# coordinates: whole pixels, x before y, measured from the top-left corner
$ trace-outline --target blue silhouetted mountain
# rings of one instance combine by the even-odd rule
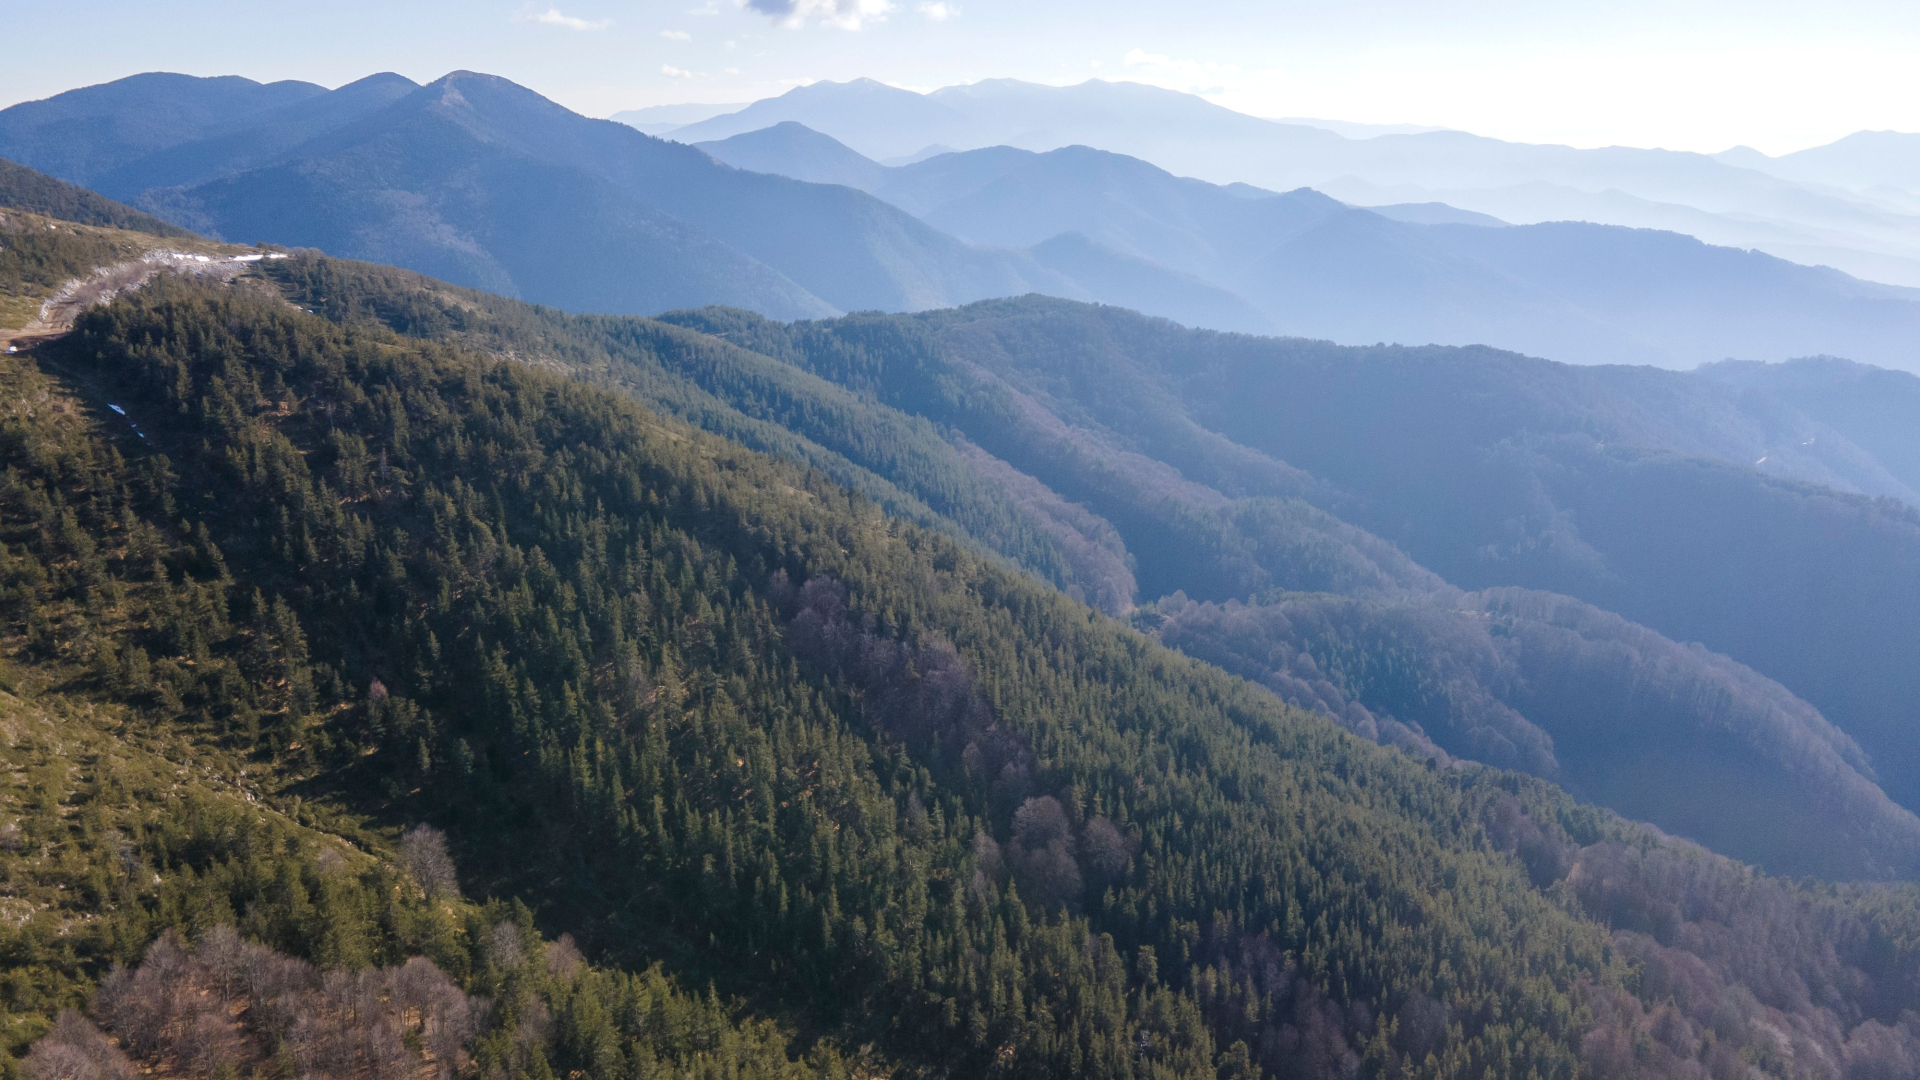
[[[1374,342],[1488,344],[1577,363],[1626,362],[1681,367],[1733,357],[1769,360],[1829,352],[1896,367],[1920,364],[1920,293],[1743,250],[1712,246],[1678,233],[1571,222],[1516,226],[1440,204],[1359,209],[1307,189],[1279,194],[1179,177],[1138,159],[1075,145],[1041,154],[1004,146],[944,155],[899,168],[857,166],[851,150],[783,123],[780,136],[744,135],[704,146],[727,161],[753,146],[753,167],[793,175],[817,173],[825,160],[875,194],[966,241],[1022,249],[1068,233],[1199,280],[1233,295],[1278,331],[1360,345]],[[1239,330],[1245,323],[1201,322],[1196,325]]]
[[[1374,212],[1394,220],[1423,225],[1448,224],[1461,224],[1494,227],[1504,226],[1509,223],[1491,215],[1461,209],[1437,202],[1390,204],[1368,207]]]
[[[1113,251],[1078,233],[1062,233],[1029,249],[1036,263],[1071,280],[1104,303],[1140,311],[1178,313],[1175,320],[1185,324],[1246,333],[1272,333],[1273,325],[1261,312],[1228,291],[1212,286],[1196,277],[1168,269],[1143,258]]]
[[[1281,194],[1178,177],[1140,160],[1076,145],[1039,154],[1002,145],[888,168],[793,122],[705,147],[742,168],[725,168],[694,147],[647,138],[627,126],[581,117],[505,80],[460,72],[425,88],[381,75],[330,92],[303,85],[146,76],[0,112],[0,132],[24,132],[89,166],[82,178],[181,225],[227,238],[317,246],[571,309],[638,313],[721,302],[788,319],[861,309],[917,310],[1029,292],[1129,306],[1199,327],[1293,333],[1345,342],[1484,343],[1577,362],[1623,361],[1682,366],[1733,356],[1765,360],[1824,352],[1894,366],[1914,364],[1920,336],[1920,295],[1664,233],[1568,223],[1482,229],[1432,207],[1371,214],[1305,189]],[[1135,105],[1155,124],[1267,123],[1150,88],[1095,84],[1054,100],[1057,123],[1116,124]],[[993,82],[930,98],[876,84],[776,98],[787,107],[849,93],[902,124],[944,109],[1009,122],[1033,88]],[[186,102],[157,121],[149,101]]]
[[[1084,296],[1018,253],[979,251],[861,192],[725,167],[693,148],[649,138],[623,125],[581,117],[503,79],[458,72],[287,152],[274,162],[188,188],[150,192],[141,201],[171,218],[226,238],[277,241],[403,265],[460,282],[575,309],[644,312],[692,303],[729,302],[789,318],[865,308],[914,309],[1036,289]]]
[[[887,168],[834,140],[798,123],[790,121],[716,142],[700,144],[699,148],[719,160],[749,171],[775,174],[816,183],[843,185],[871,193],[886,178]]]
[[[1920,134],[1891,131],[1858,131],[1831,143],[1773,157],[1747,147],[1738,147],[1715,156],[1719,161],[1793,180],[1869,192],[1877,188],[1888,188],[1911,194],[1920,193]]]
[[[234,76],[203,78],[167,73],[148,73],[66,92],[44,100],[19,104],[0,111],[0,156],[68,181],[90,187],[109,172],[158,151],[211,136],[284,107],[327,94],[323,87],[294,80],[264,84]]]
[[[976,147],[975,123],[965,114],[928,96],[862,78],[843,83],[821,82],[794,88],[779,96],[758,101],[740,110],[678,127],[672,133],[677,142],[696,143],[723,140],[787,122],[796,122],[816,131],[827,132],[864,155],[876,159],[910,155],[934,143]]]
[[[1001,79],[919,93],[866,81],[815,84],[674,130],[671,137],[688,142],[721,139],[784,121],[798,121],[888,165],[927,155],[930,144],[965,150],[1006,145],[1039,152],[1078,144],[1136,157],[1173,172],[1223,184],[1242,182],[1277,191],[1307,186],[1361,205],[1442,202],[1516,223],[1575,220],[1686,232],[1708,243],[1760,250],[1807,265],[1829,265],[1872,280],[1920,287],[1920,204],[1914,194],[1912,136],[1876,132],[1777,160],[1752,152],[1717,155],[1626,147],[1581,148],[1508,142],[1457,131],[1377,132],[1340,126],[1349,138],[1311,122],[1273,121],[1235,112],[1194,95],[1152,86],[1091,80],[1074,86],[1051,86]],[[1905,193],[1863,190],[1891,184]]]
[[[648,138],[624,125],[582,117],[503,79],[458,72],[422,89],[396,76],[378,76],[270,109],[214,119],[131,161],[109,145],[93,155],[121,162],[95,181],[176,222],[219,237],[307,246],[412,268],[449,280],[575,310],[639,313],[722,302],[789,319],[863,309],[915,310],[1031,291],[1127,305],[1184,322],[1244,329],[1265,328],[1265,319],[1219,288],[1099,245],[1055,244],[1044,255],[972,246],[854,188],[729,167],[686,145]],[[731,150],[792,159],[804,155],[876,176],[886,170],[796,125],[744,138]],[[816,170],[812,180],[860,179]],[[204,79],[180,84],[212,94]],[[1069,264],[1088,277],[1084,283],[1066,275]]]
[[[96,176],[92,186],[115,197],[132,197],[152,188],[192,185],[272,161],[301,144],[379,111],[418,89],[418,85],[398,74],[381,72],[323,94],[315,95],[222,125],[220,133],[166,148]]]

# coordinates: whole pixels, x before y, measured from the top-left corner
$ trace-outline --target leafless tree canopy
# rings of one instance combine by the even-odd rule
[[[283,1052],[295,1063],[303,1080],[342,1077],[391,1080],[429,1076],[444,1080],[465,1066],[465,1045],[475,1032],[480,1008],[431,962],[418,956],[395,968],[324,972],[246,940],[224,925],[209,932],[195,949],[171,929],[155,941],[138,967],[115,969],[102,984],[96,1010],[130,1055],[165,1071],[200,1078],[244,1070]],[[35,1049],[35,1080],[132,1080],[132,1065],[77,1015]]]
[[[444,833],[428,825],[418,824],[406,831],[401,841],[401,857],[410,874],[430,896],[455,895],[458,891],[458,881],[454,862],[448,852]]]
[[[33,1080],[136,1080],[138,1071],[133,1062],[86,1018],[71,1010],[62,1010],[52,1031],[36,1043],[24,1062],[25,1073]]]

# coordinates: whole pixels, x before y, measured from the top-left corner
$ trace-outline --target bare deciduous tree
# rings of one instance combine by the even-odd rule
[[[396,968],[320,974],[304,962],[280,955],[222,926],[209,931],[196,949],[171,930],[161,935],[136,968],[116,968],[102,983],[96,1007],[130,1053],[160,1071],[198,1078],[238,1073],[268,1061],[270,1047],[284,1048],[306,1080],[416,1080],[424,1075],[446,1080],[470,1066],[464,1047],[477,1030],[482,1008],[431,962],[419,956]],[[138,1071],[131,1060],[82,1017],[66,1015],[27,1059],[33,1080],[137,1080]]]
[[[406,831],[402,838],[400,853],[407,870],[430,896],[450,896],[458,893],[458,881],[455,865],[448,852],[444,833],[428,825],[418,824]]]
[[[52,1030],[35,1044],[23,1063],[25,1074],[33,1080],[137,1080],[138,1070],[130,1059],[97,1029],[93,1023],[73,1010],[62,1010]]]

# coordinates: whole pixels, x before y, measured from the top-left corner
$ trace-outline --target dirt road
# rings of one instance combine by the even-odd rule
[[[172,273],[230,281],[261,260],[286,258],[282,253],[259,253],[219,256],[200,255],[170,250],[154,250],[138,258],[98,268],[86,277],[69,280],[43,302],[36,317],[20,330],[0,330],[0,350],[18,351],[70,331],[77,316],[91,306],[110,302],[118,296],[137,290],[161,273]]]

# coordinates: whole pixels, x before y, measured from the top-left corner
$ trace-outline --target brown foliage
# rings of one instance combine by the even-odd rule
[[[131,1054],[148,1064],[197,1078],[244,1068],[285,1052],[304,1077],[350,1077],[391,1080],[422,1075],[449,1077],[464,1066],[464,1045],[474,1034],[480,1009],[443,973],[425,958],[415,957],[397,968],[320,973],[309,965],[248,941],[224,926],[209,932],[195,949],[171,929],[155,942],[137,967],[115,969],[101,985],[97,1011]],[[117,1073],[99,1071],[36,1073],[40,1080],[112,1080]],[[85,1044],[73,1035],[47,1051],[49,1063],[75,1058],[60,1047]]]
[[[24,1062],[25,1073],[32,1080],[136,1080],[138,1072],[132,1061],[88,1020],[72,1010],[62,1010],[51,1033],[36,1042]]]

